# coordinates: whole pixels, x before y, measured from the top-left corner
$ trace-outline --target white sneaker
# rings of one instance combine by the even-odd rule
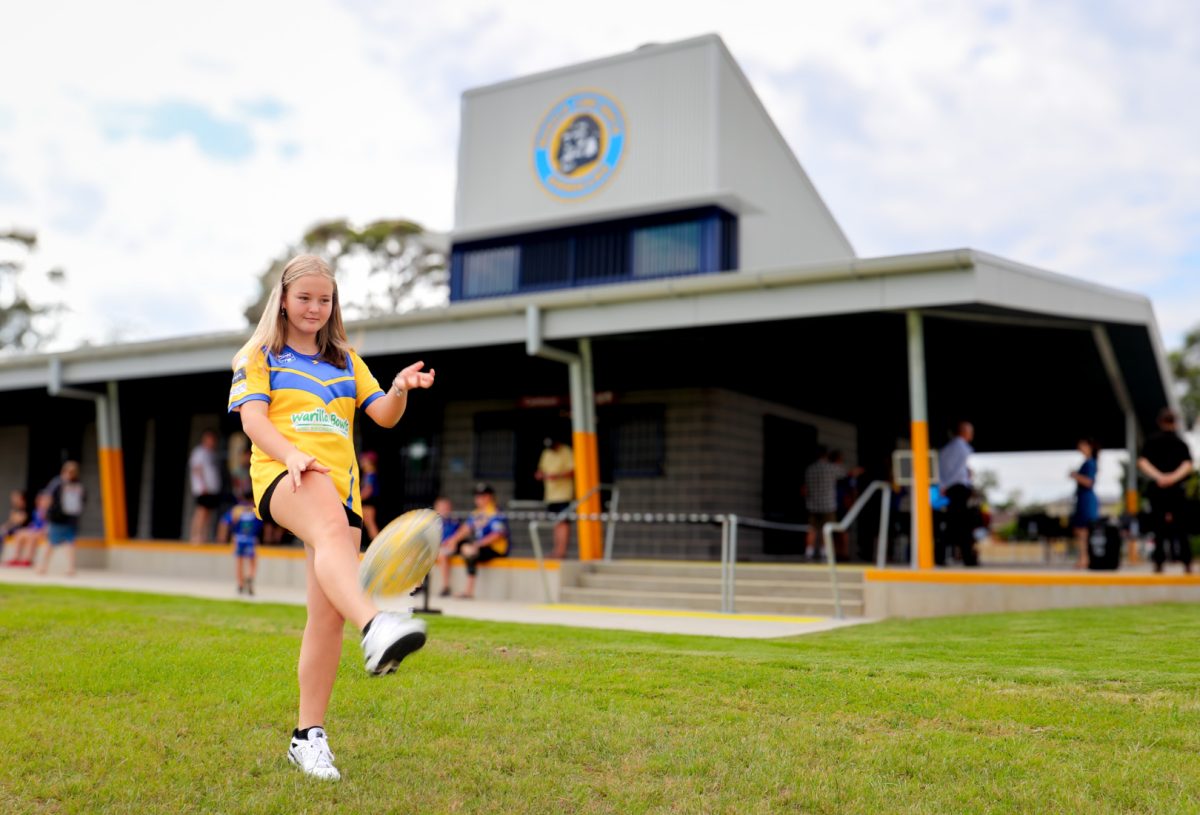
[[[424,621],[408,615],[392,612],[381,612],[372,620],[367,634],[363,636],[361,644],[367,672],[375,676],[379,676],[393,673],[404,658],[424,646],[426,639],[426,626]]]
[[[316,778],[327,780],[340,780],[340,773],[333,764],[334,756],[329,747],[327,738],[323,728],[313,727],[308,730],[308,739],[299,739],[293,736],[288,753],[288,759],[306,774]]]

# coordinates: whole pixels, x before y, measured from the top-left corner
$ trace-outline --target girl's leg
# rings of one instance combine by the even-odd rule
[[[245,584],[243,558],[239,556],[235,556],[235,572],[239,594],[241,593]]]
[[[43,575],[47,573],[55,546],[47,545],[49,546],[44,547],[45,551],[44,555],[40,558],[40,563],[36,568],[36,573]],[[37,553],[35,549],[35,559]]]
[[[280,482],[271,499],[270,513],[275,520],[311,548],[312,567],[309,577],[317,585],[332,608],[360,631],[378,614],[378,609],[361,588],[358,578],[359,532],[350,527],[336,490],[328,475],[305,471],[300,488],[293,492],[287,478]]]
[[[1075,528],[1075,535],[1078,557],[1075,566],[1077,568],[1086,568],[1088,564],[1088,530],[1085,528]]]
[[[363,518],[364,528],[369,537],[373,539],[378,536],[379,532],[376,519],[376,508],[373,506],[363,506]]]
[[[17,562],[32,561],[34,549],[32,544],[33,536],[28,530],[20,530],[15,533],[13,537],[14,547],[14,553],[10,563]]]
[[[67,560],[67,567],[66,576],[74,576],[76,572],[76,547],[74,543],[70,542],[65,545]]]
[[[313,547],[306,545],[307,597],[307,620],[302,641],[298,671],[300,697],[297,728],[302,730],[315,725],[323,725],[336,676],[342,650],[344,619],[322,590],[316,575],[316,554]],[[359,531],[348,527],[347,544],[351,533],[357,539]]]

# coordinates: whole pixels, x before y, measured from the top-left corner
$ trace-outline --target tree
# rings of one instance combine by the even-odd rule
[[[1192,426],[1200,415],[1200,325],[1185,336],[1183,346],[1169,354],[1169,362],[1178,388],[1187,426]]]
[[[62,310],[62,304],[55,302],[43,303],[29,293],[26,283],[31,273],[27,266],[37,247],[36,232],[12,229],[0,232],[0,351],[26,351],[38,348],[53,337],[57,329],[57,316]],[[43,273],[46,280],[55,285],[61,285],[66,278],[61,269],[53,268]]]
[[[428,232],[417,223],[400,219],[378,220],[359,229],[343,219],[319,222],[304,233],[298,244],[291,246],[285,254],[273,260],[260,277],[260,291],[256,302],[246,309],[245,315],[250,324],[256,324],[261,315],[272,286],[277,284],[281,272],[290,257],[300,253],[318,254],[328,260],[338,276],[344,316],[351,319],[393,314],[412,309],[420,299],[445,302],[448,290],[448,276],[445,252],[440,236]],[[345,286],[348,276],[358,285]]]

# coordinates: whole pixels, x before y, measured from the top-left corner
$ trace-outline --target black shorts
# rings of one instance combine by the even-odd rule
[[[504,557],[504,553],[501,553],[489,546],[477,546],[475,555],[470,557],[464,557],[468,574],[474,576],[477,572],[477,567],[479,563],[485,563],[492,560]],[[455,554],[462,554],[462,547],[473,545],[470,541],[460,541],[456,547]]]
[[[361,498],[360,503],[362,507],[376,507],[376,501],[374,496],[367,498]]]
[[[289,474],[286,470],[276,477],[265,490],[257,508],[261,520],[265,523],[273,523],[277,525],[270,513],[270,505],[273,494],[277,486],[284,477]],[[353,528],[363,529],[363,522],[361,517],[348,507],[343,505],[349,525]]]
[[[569,502],[555,502],[546,504],[546,510],[548,513],[557,515],[568,508],[570,504]]]
[[[215,509],[219,506],[220,500],[220,496],[216,494],[206,494],[204,495],[196,495],[195,500],[197,505],[203,508],[210,509]]]

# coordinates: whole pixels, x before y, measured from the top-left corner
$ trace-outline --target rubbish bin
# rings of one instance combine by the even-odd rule
[[[1092,570],[1115,570],[1120,566],[1122,539],[1120,527],[1111,523],[1105,518],[1093,525],[1089,533],[1088,544],[1088,568]]]

